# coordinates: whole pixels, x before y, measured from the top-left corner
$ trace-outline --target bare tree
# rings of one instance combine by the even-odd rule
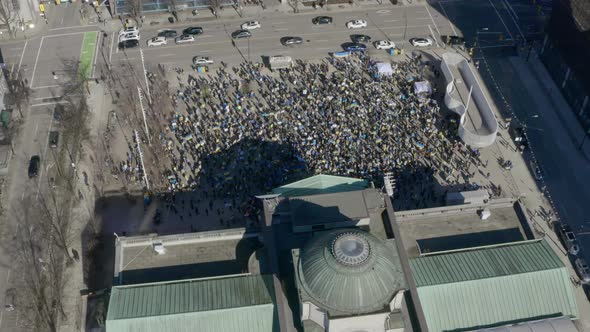
[[[134,20],[136,25],[141,26],[141,23],[143,23],[141,19],[142,13],[143,12],[142,7],[143,3],[142,0],[125,0],[125,4],[128,10],[127,14]]]
[[[5,103],[14,107],[17,109],[21,118],[24,118],[22,110],[29,102],[32,91],[27,85],[25,81],[23,76],[22,71],[18,71],[17,73],[8,79],[7,83],[9,91],[5,98]],[[1,2],[6,0],[0,0]]]
[[[14,38],[16,34],[16,30],[14,25],[18,20],[18,8],[15,8],[11,0],[0,0],[0,24],[4,25],[7,29],[11,38]]]

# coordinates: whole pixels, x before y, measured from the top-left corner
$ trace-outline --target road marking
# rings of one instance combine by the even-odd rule
[[[34,90],[38,89],[42,89],[56,87],[61,87],[61,85],[49,85],[47,86],[31,87],[30,88]]]
[[[43,43],[45,37],[42,37],[34,65],[33,71],[30,82],[29,88],[33,88],[34,77],[35,75],[36,69],[38,62],[38,58],[39,60],[40,53]]]
[[[512,10],[512,11],[514,14],[515,17],[514,17],[510,14],[510,8],[509,10],[507,6],[506,8],[506,3],[511,9],[512,7],[506,0],[503,2],[505,7],[508,11],[511,18],[513,22],[517,28],[524,42],[526,43],[526,38],[525,36],[521,30],[519,25],[517,22],[516,23],[515,16],[518,20],[518,17],[512,8]]]
[[[358,17],[358,15],[354,16],[346,16],[345,19],[352,19]]]
[[[196,39],[196,40],[206,38],[210,38],[214,36],[211,35],[201,35],[203,36],[198,36]]]
[[[81,75],[84,80],[92,77],[93,70],[94,54],[97,48],[97,44],[98,32],[85,32],[81,47],[80,55],[79,60],[78,75]]]
[[[208,53],[213,51],[211,50],[201,50],[198,52],[203,53]]]
[[[82,34],[90,33],[93,32],[98,33],[98,31],[93,31],[80,32],[66,33],[62,34],[48,35],[41,38],[44,38],[59,37],[66,36]]]
[[[272,23],[273,25],[276,24],[284,24],[288,22],[285,21],[279,21],[281,22],[276,22]]]
[[[174,53],[169,53],[165,54],[161,54],[157,56],[164,57],[173,56],[177,54]],[[204,52],[202,51],[201,51],[199,52]]]
[[[39,123],[37,121],[36,124],[33,137],[36,137],[38,130]]]
[[[96,25],[82,25],[78,26],[70,26],[66,27],[56,28],[49,29],[49,31],[61,30],[70,29],[82,28],[91,27],[96,27]]]
[[[392,22],[396,22],[400,20],[390,19],[392,20],[385,20],[382,22],[388,22],[386,23]]]
[[[428,15],[429,15],[432,22],[435,27],[435,28],[438,33],[439,37],[441,36],[440,30],[438,28],[435,22],[433,17],[430,12],[427,5],[425,3],[425,8],[428,13]],[[429,27],[430,29],[430,24]]]
[[[290,29],[286,28],[276,28],[273,30],[278,31],[286,31]]]
[[[10,69],[9,76],[11,78],[12,78],[15,66],[15,64],[12,64]]]
[[[94,74],[95,74],[96,64],[98,56],[98,51],[99,47],[96,46],[100,44],[101,34],[98,34],[97,41],[96,40],[95,51],[93,65],[92,70],[91,77],[95,77]]]
[[[440,2],[439,1],[439,6],[440,6],[444,14],[447,18],[447,22],[448,21],[451,28],[454,34],[454,35],[458,35],[456,30],[454,26],[451,21],[449,16],[444,8],[443,4]]]
[[[109,58],[109,66],[113,65],[112,64],[112,55],[114,40],[114,32],[112,32],[111,37],[110,49]]]
[[[390,10],[380,10],[376,11],[376,14],[380,14],[381,15],[385,14],[390,13]]]
[[[430,24],[428,27],[436,44],[439,49],[440,47],[440,46],[437,40],[438,38],[437,39],[435,35],[434,37],[434,34],[433,29],[432,31]]]
[[[64,22],[65,15],[63,16],[62,17],[60,24],[61,25],[63,25],[63,20]]]
[[[33,104],[29,106],[31,107],[37,107],[51,105],[67,103],[67,101],[63,101],[63,100],[61,101],[49,102],[45,103]],[[53,115],[52,116],[53,118]]]
[[[324,39],[321,39],[317,40],[314,41],[318,42],[328,42],[329,40]]]
[[[491,0],[488,0],[491,5],[494,9],[494,10],[499,18],[504,27],[505,27],[506,31],[512,40],[513,38],[513,36],[505,23],[503,19],[499,13],[495,6]]]

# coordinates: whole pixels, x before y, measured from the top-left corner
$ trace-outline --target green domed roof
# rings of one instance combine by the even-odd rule
[[[388,245],[383,241],[368,233],[357,229],[339,229],[324,233],[311,239],[305,247],[301,250],[297,273],[302,287],[316,305],[334,314],[343,315],[350,315],[370,313],[380,310],[387,306],[393,297],[394,293],[405,285],[397,252],[394,246]]]

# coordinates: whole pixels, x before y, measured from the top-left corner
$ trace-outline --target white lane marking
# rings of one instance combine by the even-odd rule
[[[94,30],[96,31],[88,31],[76,32],[60,34],[50,35],[44,36],[43,38],[59,37],[66,36],[82,34],[89,32],[96,32],[98,33],[99,31]]]
[[[327,42],[330,40],[324,39],[321,39],[317,40],[314,41],[318,42]]]
[[[375,14],[383,15],[391,12],[389,11],[391,10],[379,10],[375,12],[377,13]]]
[[[112,55],[114,40],[114,32],[112,32],[111,37],[110,49],[109,58],[109,66],[113,65],[112,64]]]
[[[211,35],[201,35],[203,36],[198,36],[196,39],[196,40],[206,38],[210,38],[214,36]]]
[[[95,75],[96,64],[98,56],[98,51],[100,43],[100,40],[102,36],[102,33],[98,33],[97,35],[98,35],[96,42],[95,49],[94,60],[92,70],[91,77],[95,78],[94,73]]]
[[[385,20],[382,22],[388,22],[386,23],[392,22],[396,22],[400,20],[390,19],[392,20]]]
[[[177,54],[173,53],[169,53],[165,54],[156,55],[162,57],[174,56]]]
[[[516,22],[515,17],[519,20],[518,17],[512,8],[512,7],[506,0],[503,2],[505,7],[508,11],[511,18],[513,22],[517,28],[524,42],[526,43],[526,38],[520,28],[519,24]],[[506,4],[508,4],[512,10],[513,14],[514,12],[514,18],[510,12],[510,8],[509,10],[507,6],[506,8]]]
[[[36,87],[32,87],[30,88],[34,90],[38,89],[42,89],[56,87],[61,87],[61,85],[49,85],[47,86],[40,86]]]
[[[39,60],[40,53],[43,43],[45,37],[42,37],[40,43],[40,44],[36,58],[34,65],[33,71],[30,82],[29,88],[33,88],[34,77],[35,75],[36,69],[38,62],[38,58]]]
[[[9,76],[10,77],[12,78],[14,72],[15,64],[12,64],[10,69]]]
[[[352,19],[357,17],[359,16],[346,16],[345,19]]]
[[[49,29],[49,31],[61,30],[70,29],[82,28],[91,27],[96,27],[96,25],[82,25],[78,26],[70,26],[66,27],[56,28]]]
[[[201,50],[198,52],[203,53],[208,53],[213,51],[211,50]]]
[[[35,104],[30,105],[30,107],[37,107],[51,105],[67,103],[67,101],[54,101],[56,102],[51,102]],[[53,118],[53,115],[52,116]]]
[[[441,36],[440,30],[438,28],[435,22],[433,17],[430,12],[430,10],[429,10],[427,5],[425,4],[426,11],[427,11],[429,16],[430,16],[431,19],[433,24],[434,24],[435,28],[438,33],[439,37]],[[430,24],[429,27],[430,29]]]
[[[439,47],[440,49],[440,46],[438,42],[438,38],[435,36],[433,31],[430,25],[428,26],[434,40],[438,48]]]
[[[60,24],[61,25],[63,25],[63,20],[64,22],[65,15],[63,16],[62,17]]]
[[[129,60],[130,61],[139,59],[134,57],[132,58],[128,58],[116,59],[116,61],[125,61]]]
[[[10,48],[7,50],[11,52],[14,51],[18,51],[22,49],[22,47],[16,47],[12,48]]]
[[[445,9],[444,8],[443,4],[440,2],[439,1],[439,6],[440,6],[445,16],[446,18],[447,16],[447,21],[448,21],[451,28],[454,34],[454,35],[458,35],[456,30],[449,17]]]
[[[495,6],[491,0],[488,0],[491,5],[496,13],[507,32],[511,39],[513,39],[513,36],[505,23],[503,19],[499,13]]]
[[[290,29],[286,28],[276,28],[273,30],[278,31],[286,31]]]
[[[285,21],[279,21],[281,22],[276,22],[272,23],[273,25],[276,24],[284,24],[288,22]]]
[[[38,130],[39,124],[37,121],[36,124],[33,137],[36,137]]]

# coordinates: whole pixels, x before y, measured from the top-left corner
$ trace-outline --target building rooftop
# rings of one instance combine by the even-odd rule
[[[406,284],[393,240],[383,241],[368,233],[354,228],[343,228],[317,233],[302,249],[293,251],[293,261],[300,294],[302,302],[311,302],[328,312],[330,316],[343,316],[364,314],[381,311],[388,306],[396,291],[406,288]]]
[[[499,326],[536,319],[563,316],[575,318],[579,315],[567,269],[545,240],[534,240],[451,252],[410,259],[410,266],[429,331],[470,330]]]
[[[256,273],[260,270],[257,250],[262,246],[258,238],[258,233],[247,233],[242,229],[233,230],[206,232],[164,236],[151,235],[126,238],[121,236],[116,243],[115,276],[115,284],[128,284],[175,280],[235,274],[250,272]],[[156,251],[156,247],[160,243],[165,251],[161,255]]]
[[[177,332],[194,331],[196,326],[200,331],[238,331],[267,332],[278,331],[278,323],[271,277],[267,275],[240,275],[221,278],[182,280],[184,281],[143,284],[128,286],[114,286],[111,291],[106,324],[106,330],[110,332],[135,331],[149,332],[154,331],[173,331]]]
[[[367,181],[359,179],[346,177],[328,175],[320,174],[292,183],[273,189],[273,193],[279,194],[283,197],[288,197],[305,196],[330,193],[334,193],[352,191],[363,190],[369,186]]]
[[[519,204],[512,199],[497,199],[489,201],[486,205],[458,205],[425,209],[395,212],[396,221],[399,227],[405,249],[410,257],[417,257],[422,254],[427,254],[436,252],[503,243],[513,242],[533,238],[524,215]],[[491,215],[487,220],[482,220],[478,214],[483,208],[489,208]]]

